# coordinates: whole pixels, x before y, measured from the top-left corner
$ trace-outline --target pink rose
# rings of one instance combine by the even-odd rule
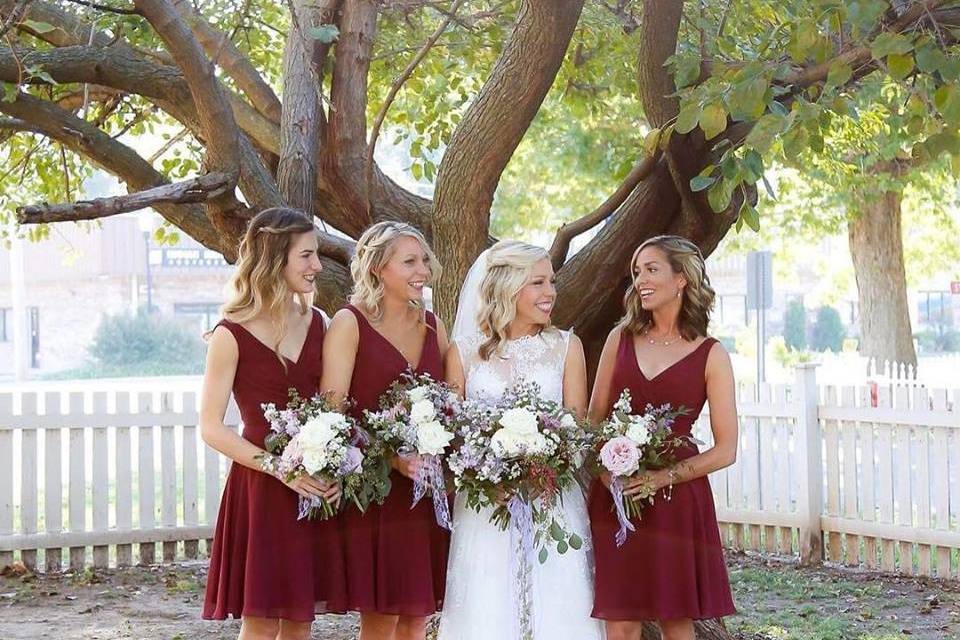
[[[623,435],[612,439],[605,443],[601,449],[600,456],[603,466],[615,476],[629,476],[639,469],[639,451],[635,442]]]

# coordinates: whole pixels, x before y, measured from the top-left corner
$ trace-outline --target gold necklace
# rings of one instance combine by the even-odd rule
[[[668,340],[658,341],[653,339],[649,337],[649,330],[642,335],[647,339],[648,343],[652,345],[665,346],[669,346],[677,342],[681,339],[681,335],[677,334],[676,338],[672,340]]]

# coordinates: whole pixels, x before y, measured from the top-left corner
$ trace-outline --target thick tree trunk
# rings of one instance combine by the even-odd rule
[[[888,360],[916,365],[917,357],[913,342],[907,294],[901,230],[901,193],[889,191],[872,197],[861,198],[848,225],[849,246],[853,260],[858,293],[860,328],[860,353],[881,361]]]
[[[436,296],[437,311],[445,321],[452,322],[456,309],[460,285],[473,260],[487,246],[490,209],[495,191],[503,171],[542,103],[559,69],[582,10],[583,0],[524,0],[519,10],[514,28],[483,87],[454,131],[439,170],[435,194],[433,227],[435,248],[442,257],[444,269]]]

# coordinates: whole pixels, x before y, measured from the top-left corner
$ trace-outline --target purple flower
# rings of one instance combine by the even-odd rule
[[[341,476],[344,476],[358,470],[362,463],[364,457],[359,447],[351,446],[346,449],[344,458],[340,466],[339,472]]]

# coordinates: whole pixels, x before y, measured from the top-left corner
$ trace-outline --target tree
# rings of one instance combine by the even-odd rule
[[[784,339],[786,347],[795,350],[800,351],[805,349],[807,345],[806,332],[806,312],[802,300],[793,299],[787,306],[784,321]]]
[[[829,350],[835,352],[840,352],[846,333],[839,313],[834,307],[823,306],[818,309],[816,320],[812,328],[811,347],[817,351],[824,351]]]
[[[560,228],[551,250],[558,272],[557,324],[577,327],[593,361],[618,310],[630,252],[642,239],[661,232],[687,235],[709,254],[732,225],[758,225],[755,188],[767,163],[781,152],[776,142],[803,131],[816,140],[830,115],[877,70],[911,51],[936,59],[932,71],[914,70],[901,82],[933,95],[926,116],[952,142],[958,117],[955,3],[942,1],[841,3],[830,0],[753,1],[749,3],[591,2],[584,10],[584,0],[494,0],[440,8],[436,3],[362,0],[276,3],[252,0],[239,8],[228,0],[212,0],[196,8],[185,0],[140,0],[106,10],[32,0],[0,0],[0,16],[11,45],[0,49],[1,113],[9,161],[31,185],[17,194],[36,193],[42,201],[71,200],[75,185],[54,185],[51,167],[73,176],[94,162],[121,178],[133,194],[96,202],[22,207],[18,217],[26,224],[93,218],[152,204],[170,223],[231,259],[246,219],[263,207],[284,203],[304,208],[353,238],[373,220],[406,219],[426,231],[446,268],[436,296],[440,316],[450,319],[465,269],[490,240],[490,210],[499,182],[557,77],[567,80],[557,101],[594,101],[582,120],[611,103],[651,130],[642,147],[608,145],[622,155],[615,164],[629,169],[604,203]],[[372,162],[371,124],[410,132],[422,176],[436,184],[431,201],[403,189]],[[348,260],[352,244],[325,235],[320,301],[329,309],[340,303],[349,287]],[[145,157],[119,139],[118,133],[171,126],[188,151],[177,157]],[[570,240],[603,221],[607,222],[584,249],[566,261]],[[634,49],[632,74],[619,48],[608,43],[625,43]],[[598,90],[591,75],[610,82]],[[442,152],[438,166],[428,155]]]

